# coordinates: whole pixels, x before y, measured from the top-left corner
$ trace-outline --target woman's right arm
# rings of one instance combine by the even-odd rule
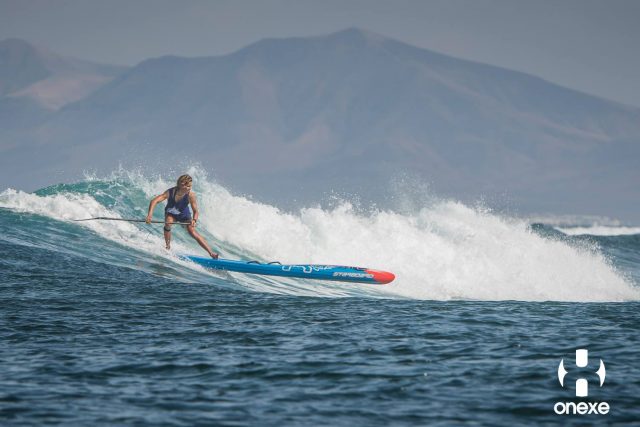
[[[162,194],[155,197],[151,200],[149,205],[148,214],[146,218],[146,223],[150,223],[152,219],[153,211],[158,203],[167,199],[169,195],[168,189],[167,191],[166,191]]]

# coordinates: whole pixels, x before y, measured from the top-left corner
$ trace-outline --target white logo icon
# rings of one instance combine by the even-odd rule
[[[608,402],[581,401],[565,402],[560,401],[555,403],[554,408],[555,413],[559,415],[584,415],[588,414],[605,415],[609,413],[610,407]],[[575,365],[580,368],[585,368],[588,364],[588,349],[576,349]],[[585,378],[580,378],[575,381],[576,387],[576,397],[588,397],[588,380]],[[557,373],[560,384],[564,388],[564,379],[568,372],[564,366],[564,360],[561,358]],[[595,372],[598,376],[600,381],[600,388],[604,384],[606,373],[604,362],[600,359],[599,369]]]
[[[581,378],[576,381],[576,397],[588,397],[588,382],[586,378]],[[576,366],[583,368],[588,365],[588,349],[576,349]],[[564,362],[562,358],[558,367],[558,378],[562,387],[564,387],[564,378],[568,372],[564,367]],[[604,384],[606,373],[604,362],[600,358],[600,364],[599,368],[596,372],[600,380],[600,388]]]

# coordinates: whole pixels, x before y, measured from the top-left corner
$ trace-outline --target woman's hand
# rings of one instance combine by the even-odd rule
[[[152,217],[151,215],[148,215],[145,220],[146,223],[149,224],[151,223]]]

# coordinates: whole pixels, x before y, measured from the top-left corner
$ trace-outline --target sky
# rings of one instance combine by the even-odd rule
[[[0,0],[0,39],[21,38],[62,54],[109,64],[134,65],[146,59],[163,55],[210,56],[229,53],[264,38],[321,35],[353,27],[371,31],[421,47],[458,57],[529,73],[561,85],[630,105],[640,106],[640,0],[206,0]]]

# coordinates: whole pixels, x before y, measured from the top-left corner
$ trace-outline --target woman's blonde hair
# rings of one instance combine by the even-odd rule
[[[185,184],[190,183],[192,182],[192,178],[190,175],[184,174],[185,175],[181,175],[177,180],[177,186],[179,186],[184,183]]]

